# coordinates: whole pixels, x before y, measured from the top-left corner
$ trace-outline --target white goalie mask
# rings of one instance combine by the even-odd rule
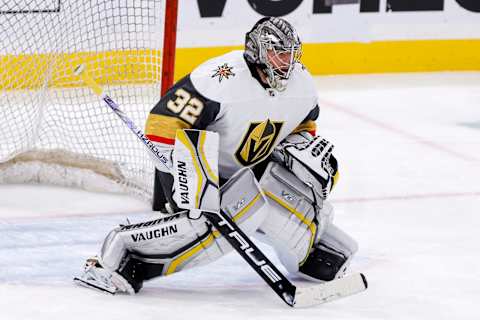
[[[245,53],[246,59],[251,63],[261,65],[263,70],[266,74],[269,85],[274,89],[281,91],[285,90],[289,78],[296,63],[300,61],[302,50],[301,42],[297,33],[291,24],[284,19],[273,17],[266,17],[258,21],[251,30],[246,34]]]

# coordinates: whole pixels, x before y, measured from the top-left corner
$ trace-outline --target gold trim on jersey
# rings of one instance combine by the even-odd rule
[[[309,248],[305,257],[300,261],[299,266],[303,265],[303,264],[306,260],[308,257],[311,248],[313,247],[316,234],[317,226],[312,220],[308,219],[301,213],[296,210],[281,199],[272,193],[265,190],[265,194],[270,198],[289,211],[297,217],[302,223],[306,225],[309,230],[310,230],[311,234],[309,245]]]
[[[316,125],[315,121],[309,120],[305,122],[296,127],[292,133],[297,133],[302,131],[306,131],[310,132],[316,130]]]
[[[149,113],[146,123],[145,133],[147,136],[151,135],[171,139],[175,139],[177,129],[190,129],[192,125],[190,125],[178,118],[164,115]]]
[[[262,122],[251,122],[241,142],[234,155],[234,158],[243,166],[250,166],[265,159],[271,152],[279,135],[284,122],[282,121],[273,121],[268,119]]]

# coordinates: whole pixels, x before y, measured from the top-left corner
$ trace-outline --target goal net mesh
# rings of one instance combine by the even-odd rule
[[[38,182],[80,187],[91,190],[127,192],[148,200],[152,197],[154,167],[148,155],[132,133],[72,72],[78,64],[84,64],[92,76],[121,107],[124,111],[139,127],[143,127],[149,111],[159,99],[161,75],[161,51],[163,43],[165,0],[0,0],[0,120],[0,183]]]

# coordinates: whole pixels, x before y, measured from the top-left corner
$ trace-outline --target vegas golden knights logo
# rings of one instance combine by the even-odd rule
[[[250,166],[266,158],[271,152],[279,135],[283,122],[276,122],[268,119],[263,122],[252,122],[249,127],[240,145],[235,154],[236,159],[244,166]]]

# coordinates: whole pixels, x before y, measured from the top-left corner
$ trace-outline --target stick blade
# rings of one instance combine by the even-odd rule
[[[368,286],[367,281],[364,275],[360,273],[349,275],[342,278],[327,282],[318,285],[302,288],[297,288],[295,296],[295,308],[309,307],[321,304],[359,293],[365,291]]]

